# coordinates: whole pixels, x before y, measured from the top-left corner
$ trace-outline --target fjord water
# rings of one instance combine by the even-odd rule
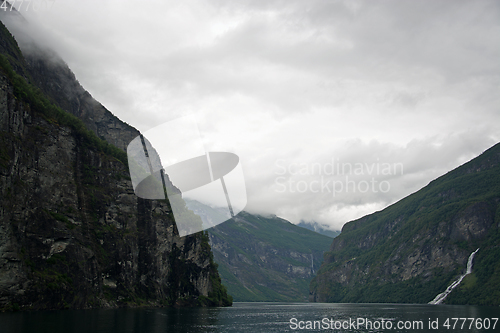
[[[475,332],[494,332],[499,330],[500,323],[496,325],[496,330],[469,328],[469,322],[460,330],[460,321],[455,329],[448,329],[442,325],[449,318],[500,318],[500,307],[435,305],[379,304],[289,303],[234,303],[233,307],[223,308],[189,308],[175,309],[169,308],[139,309],[74,310],[0,313],[0,332],[53,333],[86,332],[118,333],[139,332],[143,333],[170,332],[292,332],[300,331],[315,332]],[[326,318],[337,321],[354,320],[365,318],[373,322],[382,320],[386,322],[390,320],[395,326],[397,321],[422,321],[424,325],[423,329],[398,330],[394,326],[391,330],[382,328],[369,330],[362,327],[342,329],[299,329],[289,321],[293,318],[303,322],[303,328],[308,321],[320,321]],[[438,319],[439,329],[429,329],[428,323]]]

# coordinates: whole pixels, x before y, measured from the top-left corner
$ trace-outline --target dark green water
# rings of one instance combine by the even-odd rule
[[[0,333],[18,332],[35,333],[104,332],[108,333],[121,332],[139,332],[143,333],[170,332],[341,332],[500,332],[500,323],[493,329],[494,318],[500,318],[500,307],[457,306],[437,305],[369,304],[328,304],[306,303],[235,303],[232,308],[149,309],[78,310],[0,313]],[[372,322],[372,330],[362,325],[355,328],[349,321],[356,324],[363,319]],[[396,325],[400,322],[407,325],[424,325],[413,329],[397,329]],[[466,321],[462,328],[462,320],[455,321],[451,318],[474,318],[473,326],[469,329],[471,320]],[[479,323],[490,323],[490,329],[478,329],[474,326]],[[439,329],[429,329],[429,321],[436,323],[437,318]],[[323,326],[307,330],[307,324],[314,325],[314,321]],[[444,326],[448,317],[449,329]],[[377,323],[381,325],[383,320],[384,326],[377,329]],[[339,324],[347,327],[335,329]]]

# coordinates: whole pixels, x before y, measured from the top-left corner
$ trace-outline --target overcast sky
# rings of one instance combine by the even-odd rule
[[[36,28],[39,38],[53,47],[68,64],[84,87],[113,113],[142,132],[185,114],[196,114],[207,150],[236,152],[240,157],[246,180],[249,212],[277,214],[297,224],[301,219],[317,221],[338,229],[346,222],[383,208],[420,189],[430,181],[476,156],[500,140],[500,1],[292,1],[151,1],[46,0],[51,9],[20,11]]]

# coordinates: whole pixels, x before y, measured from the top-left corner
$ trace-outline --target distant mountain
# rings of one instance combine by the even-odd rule
[[[311,230],[329,237],[333,238],[337,237],[340,233],[342,231],[338,230],[331,230],[326,227],[326,226],[322,225],[317,222],[309,222],[301,221],[297,226]]]
[[[317,302],[387,302],[426,303],[431,301],[466,271],[467,262],[472,252],[479,248],[472,264],[472,273],[464,278],[461,284],[443,302],[450,304],[473,304],[500,305],[500,144],[497,144],[476,158],[435,180],[417,192],[380,211],[344,225],[341,234],[334,239],[329,251],[325,255],[325,261],[310,286],[310,300]]]
[[[287,301],[302,302],[307,301],[309,283],[323,260],[323,254],[328,248],[332,240],[331,238],[306,229],[298,227],[290,222],[275,216],[267,217],[242,212],[234,218],[208,230],[213,253],[222,281],[235,301]]]

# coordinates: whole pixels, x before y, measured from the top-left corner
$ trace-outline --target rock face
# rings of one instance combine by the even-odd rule
[[[222,281],[236,301],[293,301],[300,302],[307,301],[308,293],[308,285],[315,272],[320,266],[324,253],[332,239],[328,237],[295,225],[278,217],[265,217],[242,212],[235,218],[208,230],[215,259],[219,266]]]
[[[179,238],[168,200],[145,200],[135,197],[123,152],[118,151],[90,134],[78,119],[66,116],[64,111],[56,108],[34,87],[26,82],[37,81],[40,87],[53,87],[56,95],[59,88],[57,80],[50,82],[51,75],[47,72],[46,81],[42,70],[32,80],[29,75],[37,65],[33,62],[30,71],[15,42],[4,26],[0,23],[0,48],[1,54],[0,82],[0,309],[49,309],[106,307],[152,305],[227,305],[231,302],[220,282],[206,234],[200,233],[186,237]],[[123,132],[129,131],[131,136],[138,132],[117,120],[99,105],[95,105],[84,92],[78,99],[81,119],[94,119],[95,125],[94,132],[122,148],[128,138]],[[116,128],[124,129],[119,136],[123,141],[113,142]]]
[[[462,286],[456,289],[445,302],[467,304],[498,304],[500,297],[500,282],[497,277],[500,270],[500,230],[500,143],[473,160],[437,179],[424,188],[381,211],[346,224],[341,233],[333,242],[320,270],[310,285],[310,301],[319,302],[400,302],[427,303],[444,290],[458,276],[465,272],[468,257],[475,249],[480,248],[474,260],[473,274],[465,278]]]

